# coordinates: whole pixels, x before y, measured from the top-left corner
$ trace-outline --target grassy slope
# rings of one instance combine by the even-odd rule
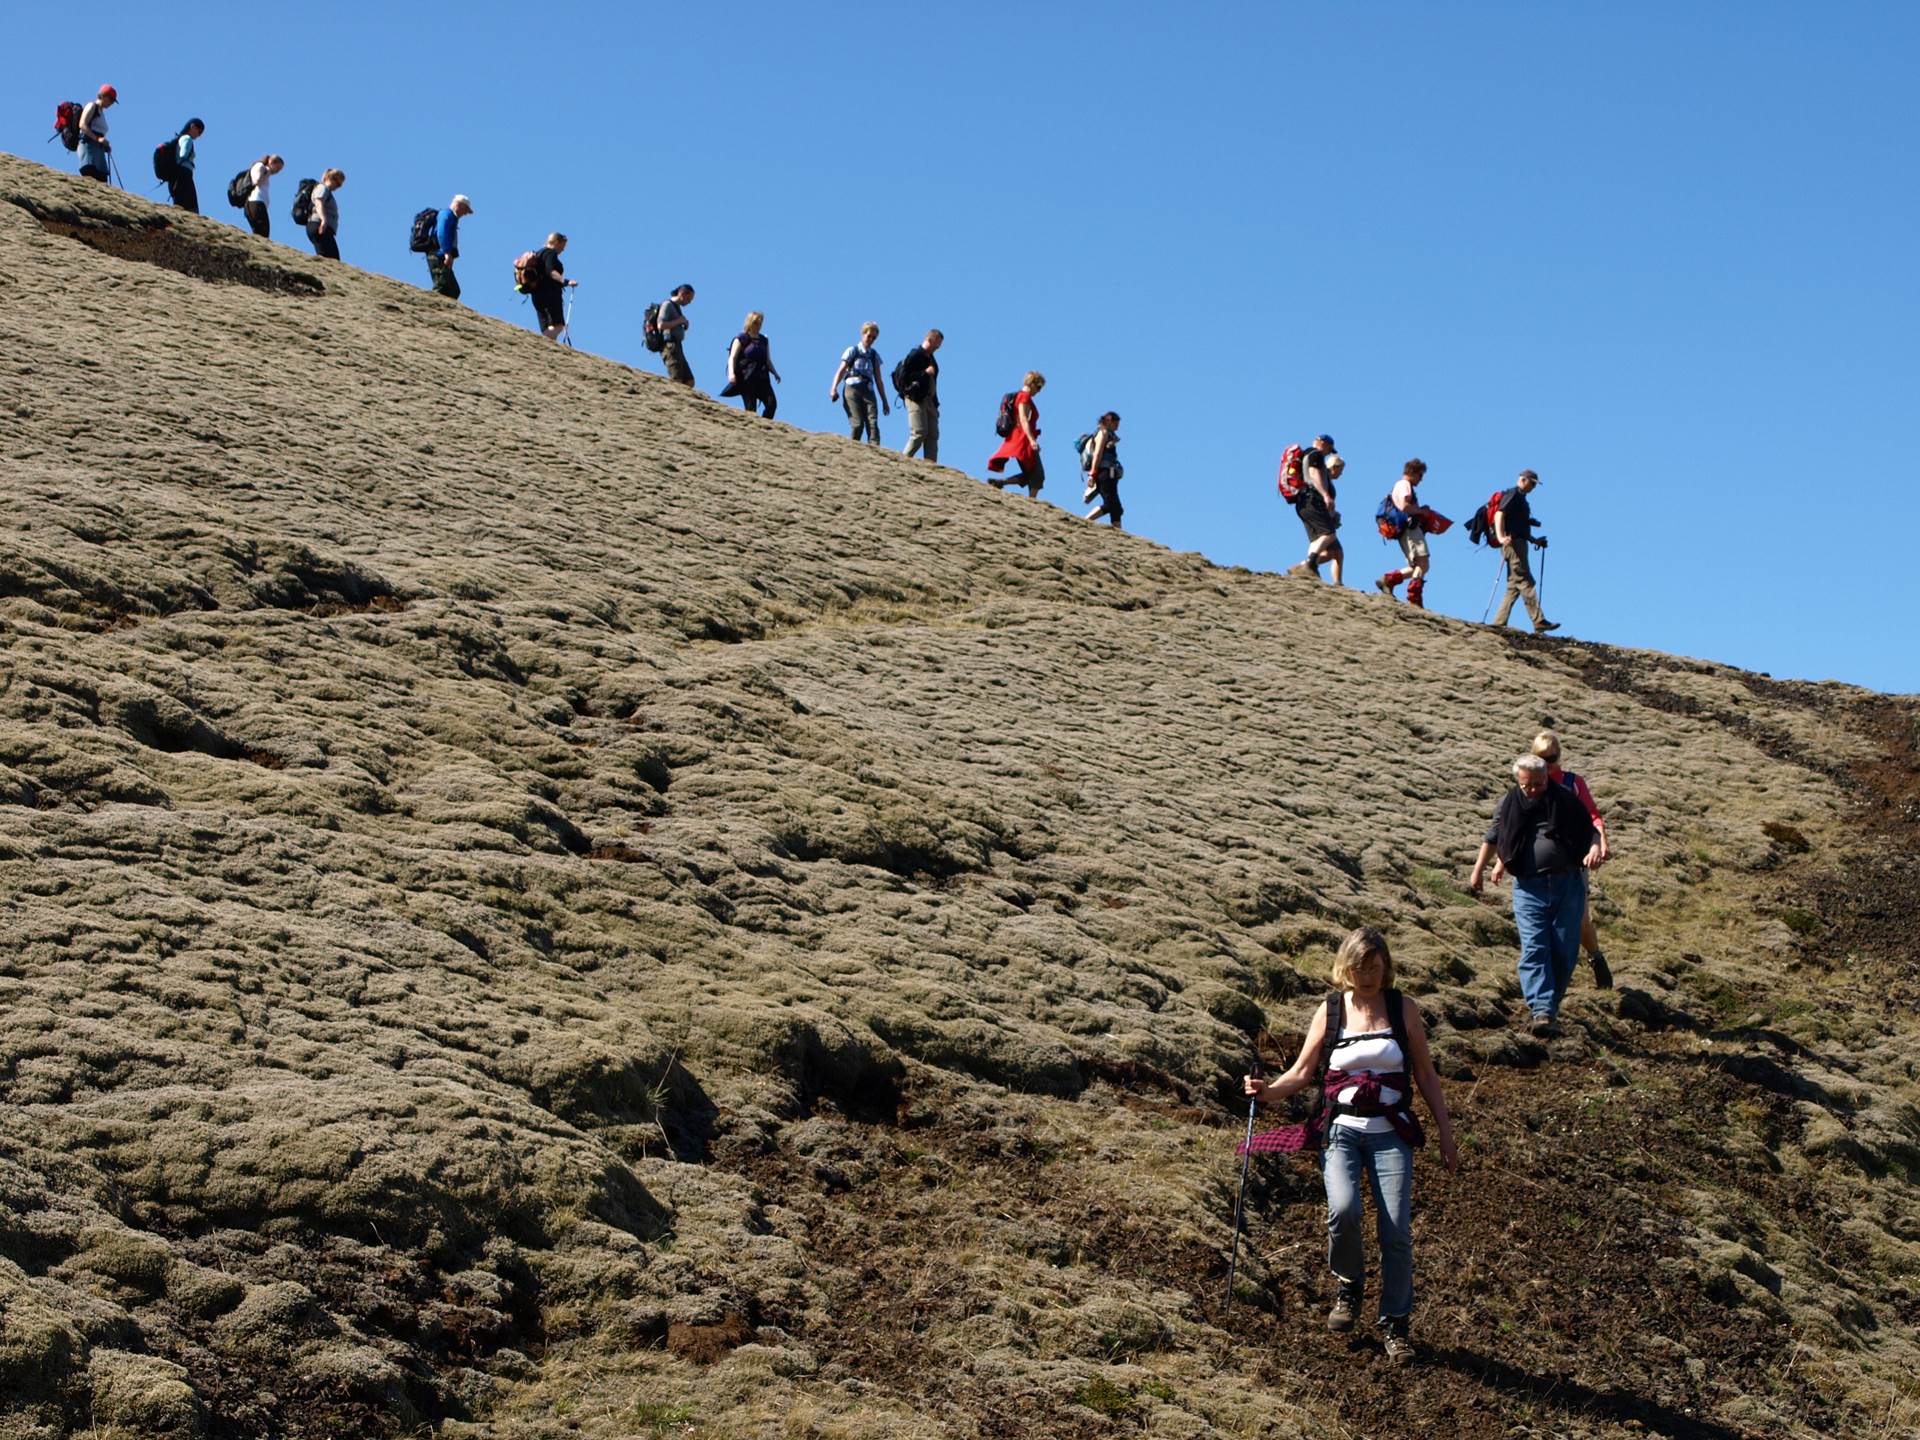
[[[18,938],[0,961],[0,1383],[22,1398],[0,1434],[443,1427],[489,1435],[1238,1435],[1507,1432],[1899,1435],[1913,1428],[1920,1119],[1912,1104],[1914,709],[1903,703],[1607,647],[1534,642],[1203,562],[843,441],[770,426],[398,286],[0,160],[0,260],[35,305],[0,309],[6,516],[0,523],[0,929]],[[1319,1333],[1318,1183],[1277,1161],[1261,1166],[1243,1304],[1220,1307],[1234,1182],[1232,1078],[1257,1035],[1277,1058],[1296,1036],[1340,931],[1382,922],[1434,1028],[1470,1163],[1455,1180],[1421,1162],[1419,1326],[1435,1362],[1409,1376]],[[1621,994],[1576,994],[1574,1035],[1545,1051],[1514,1032],[1511,927],[1457,888],[1509,756],[1540,723],[1557,724],[1612,815],[1619,851],[1601,906]]]

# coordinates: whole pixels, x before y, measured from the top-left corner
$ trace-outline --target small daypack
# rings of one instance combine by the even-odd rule
[[[80,141],[80,128],[84,107],[80,102],[69,101],[58,102],[53,129],[65,149],[71,152],[77,151]]]
[[[646,350],[653,353],[660,353],[664,350],[665,336],[660,326],[659,319],[662,308],[662,303],[648,304],[643,313],[643,344]]]
[[[313,193],[319,183],[317,179],[305,178],[300,181],[297,188],[290,216],[296,225],[306,226],[315,218],[314,214]]]
[[[438,250],[437,231],[439,212],[438,207],[429,207],[418,212],[411,222],[409,250],[415,253],[429,254]]]
[[[1278,474],[1278,491],[1281,498],[1290,503],[1298,499],[1306,485],[1305,470],[1305,448],[1297,444],[1290,446],[1284,451]]]
[[[1394,506],[1391,492],[1381,501],[1376,513],[1376,523],[1383,539],[1398,540],[1403,533],[1410,517]]]
[[[1506,495],[1506,490],[1496,490],[1483,507],[1478,508],[1465,523],[1465,532],[1470,542],[1487,545],[1499,549],[1495,536],[1494,517]]]
[[[157,145],[153,153],[153,169],[157,180],[171,183],[177,179],[181,173],[178,144],[181,135],[177,134],[172,138]]]
[[[227,199],[233,208],[244,210],[253,187],[251,175],[251,165],[233,177],[227,188]]]
[[[539,251],[530,251],[521,253],[514,261],[514,289],[520,294],[531,294],[540,283],[541,275],[538,267]]]
[[[905,376],[906,359],[904,355],[895,365],[890,372],[890,382],[897,397],[904,401],[908,398],[908,393],[911,383]]]
[[[1000,402],[995,425],[995,433],[1002,438],[1010,438],[1018,426],[1018,410],[1022,392],[1017,390],[1003,394]]]

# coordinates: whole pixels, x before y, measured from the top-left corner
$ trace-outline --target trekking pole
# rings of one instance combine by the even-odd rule
[[[1540,603],[1544,612],[1544,588],[1546,567],[1548,558],[1548,547],[1543,545],[1540,552],[1541,556],[1541,571],[1537,594]]]
[[[573,348],[570,331],[571,314],[574,304],[573,287],[568,287],[564,299],[562,342],[569,348]]]
[[[1237,1270],[1237,1258],[1243,1221],[1245,1198],[1253,1152],[1251,1145],[1259,1096],[1250,1096],[1244,1150],[1243,1164],[1234,1216],[1234,1230],[1225,1302],[1229,1307],[1232,1301]],[[1251,1072],[1255,1079],[1259,1077],[1260,1067],[1257,1058]]]
[[[117,166],[117,158],[109,150],[109,161],[115,182],[123,191],[126,187]]]
[[[1490,590],[1486,605],[1483,609],[1482,624],[1486,623],[1487,618],[1490,613],[1494,595],[1498,590],[1501,580],[1506,575],[1507,563],[1503,556],[1492,587]]]

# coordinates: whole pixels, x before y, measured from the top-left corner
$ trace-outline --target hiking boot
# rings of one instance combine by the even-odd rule
[[[1557,630],[1561,627],[1558,622],[1544,620],[1532,627],[1535,634],[1546,634]]]
[[[1602,952],[1595,949],[1590,957],[1596,985],[1599,989],[1612,989],[1614,983],[1611,970]]]
[[[1388,1360],[1395,1365],[1410,1364],[1416,1357],[1416,1350],[1408,1335],[1408,1323],[1405,1316],[1384,1321],[1383,1349]]]
[[[1319,578],[1319,573],[1317,569],[1311,562],[1303,561],[1288,569],[1285,574],[1291,577],[1308,577]]]
[[[1381,576],[1376,582],[1376,589],[1390,598],[1397,599],[1396,589],[1400,581],[1395,575],[1390,574]]]
[[[1417,608],[1424,608],[1424,589],[1423,582],[1417,578],[1409,584],[1406,599],[1408,604]]]
[[[1342,1287],[1328,1313],[1326,1322],[1328,1330],[1336,1332],[1347,1332],[1353,1328],[1361,1298],[1359,1292]]]
[[[1529,1027],[1530,1033],[1537,1038],[1547,1039],[1559,1037],[1562,1032],[1553,1016],[1542,1014],[1537,1014],[1532,1017]]]

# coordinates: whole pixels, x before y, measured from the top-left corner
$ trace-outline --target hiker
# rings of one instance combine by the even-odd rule
[[[568,244],[568,236],[559,232],[552,232],[547,237],[544,247],[537,252],[531,269],[536,283],[530,293],[538,327],[545,337],[557,343],[567,328],[564,289],[577,286],[577,281],[566,278],[561,256]]]
[[[1292,501],[1310,542],[1306,558],[1287,573],[1320,578],[1320,565],[1331,564],[1330,583],[1339,588],[1343,583],[1344,551],[1337,534],[1341,519],[1336,508],[1337,481],[1345,468],[1331,435],[1322,434],[1300,452],[1300,485]]]
[[[253,234],[262,238],[270,238],[270,219],[269,210],[271,177],[284,170],[284,159],[278,155],[268,154],[252,165],[248,172],[249,187],[243,209]]]
[[[858,442],[864,436],[868,444],[880,445],[879,415],[890,412],[884,386],[880,384],[881,360],[873,345],[880,332],[878,324],[870,321],[861,325],[859,342],[844,351],[830,383],[830,400],[842,400],[849,420],[852,438]]]
[[[1585,778],[1561,768],[1561,748],[1559,738],[1553,730],[1542,730],[1533,741],[1532,752],[1546,763],[1549,782],[1569,788],[1580,802],[1594,827],[1599,839],[1598,864],[1606,864],[1612,857],[1604,821]],[[1589,957],[1598,989],[1610,989],[1613,985],[1611,970],[1599,945],[1593,916],[1592,885],[1590,880],[1581,929],[1581,947]],[[1504,875],[1504,867],[1496,857],[1489,877],[1497,883]]]
[[[1099,503],[1083,517],[1091,521],[1106,516],[1113,528],[1119,529],[1124,511],[1118,495],[1118,483],[1125,471],[1118,454],[1120,415],[1110,410],[1101,416],[1095,431],[1089,436],[1083,449],[1087,479],[1082,502],[1098,497]]]
[[[426,257],[433,291],[452,300],[460,300],[462,291],[454,271],[454,263],[459,255],[459,225],[461,219],[474,213],[470,200],[465,194],[456,194],[438,214],[429,237]]]
[[[110,84],[102,84],[95,98],[82,109],[78,127],[80,160],[79,175],[107,182],[110,177],[111,145],[107,137],[109,128],[105,111],[117,103],[117,89]]]
[[[1396,588],[1403,580],[1407,582],[1406,603],[1417,608],[1424,608],[1424,582],[1430,568],[1430,555],[1426,537],[1426,513],[1417,496],[1417,489],[1428,468],[1423,460],[1416,458],[1405,462],[1401,477],[1391,490],[1387,504],[1397,515],[1397,538],[1407,564],[1405,568],[1387,571],[1376,582],[1376,588],[1391,598],[1396,598]]]
[[[934,357],[945,339],[939,329],[929,329],[920,345],[909,351],[894,372],[896,390],[908,413],[910,434],[903,453],[909,458],[921,452],[928,461],[937,463],[939,434],[938,365]]]
[[[1003,417],[1011,406],[1004,442],[986,464],[994,474],[988,477],[988,483],[1001,490],[1012,484],[1025,484],[1031,497],[1037,497],[1044,484],[1044,472],[1038,445],[1040,431],[1034,398],[1045,386],[1045,378],[1039,371],[1028,371],[1019,390],[1002,398]],[[1013,478],[1002,474],[1009,460],[1017,461],[1021,469]]]
[[[1505,595],[1492,623],[1497,627],[1506,625],[1516,597],[1523,600],[1536,634],[1548,633],[1561,627],[1544,617],[1531,572],[1527,545],[1544,550],[1548,545],[1547,537],[1532,535],[1534,523],[1528,497],[1540,482],[1535,471],[1527,469],[1520,472],[1515,485],[1503,494],[1491,517],[1494,542],[1502,551],[1508,577]]]
[[[309,216],[305,228],[316,255],[335,260],[341,259],[338,244],[339,214],[336,193],[345,183],[345,173],[337,168],[327,168],[311,192]]]
[[[173,166],[167,181],[170,201],[174,206],[198,215],[199,209],[195,176],[196,154],[196,140],[205,134],[205,123],[197,117],[188,120],[175,137]]]
[[[1459,1166],[1449,1113],[1417,1004],[1393,987],[1394,966],[1386,938],[1375,928],[1354,929],[1340,944],[1330,974],[1336,989],[1318,1006],[1293,1066],[1272,1080],[1243,1076],[1243,1093],[1269,1105],[1314,1086],[1313,1108],[1307,1123],[1258,1137],[1276,1150],[1312,1149],[1320,1153],[1327,1204],[1328,1260],[1338,1291],[1325,1321],[1331,1331],[1351,1331],[1364,1297],[1366,1266],[1362,1228],[1362,1188],[1373,1190],[1381,1279],[1377,1315],[1388,1359],[1401,1364],[1415,1358],[1408,1327],[1414,1298],[1411,1230],[1413,1153],[1426,1139],[1411,1106],[1410,1077],[1431,1111],[1443,1162],[1450,1172]]]
[[[1587,871],[1602,863],[1601,838],[1571,787],[1550,783],[1547,762],[1531,752],[1513,763],[1514,786],[1502,796],[1477,854],[1468,883],[1469,891],[1479,896],[1490,859],[1497,856],[1513,885],[1512,912],[1521,937],[1517,970],[1522,995],[1531,1013],[1531,1032],[1543,1038],[1560,1034],[1557,1016],[1577,960],[1587,894]]]
[[[782,380],[770,357],[770,344],[763,334],[764,314],[755,310],[747,313],[741,331],[730,344],[727,360],[727,384],[720,393],[724,396],[738,396],[746,412],[755,413],[757,404],[762,418],[773,419],[778,405],[772,383]]]
[[[695,384],[693,373],[685,358],[684,339],[689,324],[684,314],[684,307],[693,301],[695,295],[694,286],[683,284],[674,289],[659,309],[657,323],[662,342],[661,353],[668,377],[678,383],[691,387]]]

